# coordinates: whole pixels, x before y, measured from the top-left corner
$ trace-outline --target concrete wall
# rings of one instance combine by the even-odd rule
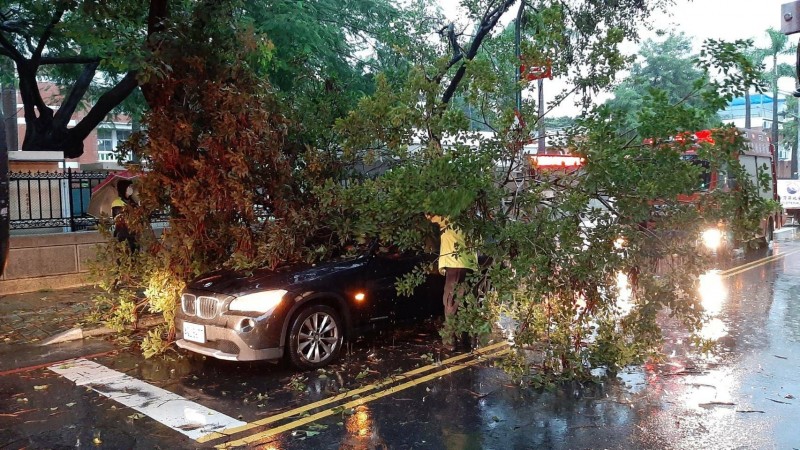
[[[0,295],[36,291],[46,289],[60,289],[91,284],[89,273],[89,262],[94,259],[97,245],[106,243],[98,231],[16,236],[11,236],[8,262],[4,273],[0,280]]]

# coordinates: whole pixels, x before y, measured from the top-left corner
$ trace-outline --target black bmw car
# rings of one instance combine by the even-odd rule
[[[335,360],[341,352],[343,340],[363,330],[385,323],[441,314],[444,277],[436,273],[428,274],[424,283],[416,288],[411,297],[400,296],[394,287],[398,277],[410,272],[421,263],[434,261],[435,256],[427,254],[379,252],[374,244],[359,256],[344,258],[312,266],[294,266],[273,271],[260,270],[244,273],[229,271],[214,272],[195,279],[184,290],[176,320],[178,335],[177,345],[184,349],[219,359],[236,361],[271,360],[287,357],[292,364],[301,369],[312,369],[324,366]]]

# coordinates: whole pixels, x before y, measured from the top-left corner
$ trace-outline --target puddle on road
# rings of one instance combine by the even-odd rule
[[[637,394],[643,391],[647,386],[647,375],[643,367],[639,366],[633,366],[628,368],[617,374],[617,378],[629,393],[633,394]]]

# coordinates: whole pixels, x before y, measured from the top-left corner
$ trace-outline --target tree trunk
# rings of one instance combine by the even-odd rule
[[[8,148],[6,144],[5,128],[4,124],[0,128],[0,276],[2,276],[6,265],[8,252],[10,245],[9,239],[10,229],[9,231],[10,221],[9,201],[8,160]],[[1,117],[7,115],[2,105],[0,105]]]
[[[750,130],[751,126],[751,98],[749,90],[745,92],[745,128]]]
[[[773,57],[773,71],[774,71],[772,83],[773,93],[773,108],[772,121],[771,134],[773,144],[777,149],[778,145],[778,87],[777,82],[778,76],[777,53]]]
[[[13,85],[7,85],[2,87],[0,94],[2,98],[3,118],[3,126],[5,133],[5,140],[8,151],[14,151],[19,150],[17,117],[16,98],[16,90]]]
[[[44,116],[39,118],[32,123],[27,124],[25,136],[23,143],[22,149],[28,151],[56,151],[63,152],[65,158],[77,158],[83,154],[83,140],[89,135],[81,136],[65,126],[59,127],[55,127],[51,117]]]

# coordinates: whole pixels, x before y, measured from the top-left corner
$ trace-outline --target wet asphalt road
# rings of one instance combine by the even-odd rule
[[[91,360],[192,401],[248,425],[241,432],[200,442],[97,392],[108,388],[80,386],[46,367],[0,376],[0,449],[33,448],[209,448],[226,445],[268,449],[518,449],[551,448],[556,449],[609,448],[688,449],[722,448],[785,449],[800,448],[800,237],[783,232],[771,249],[752,252],[736,259],[708,281],[706,308],[714,316],[706,335],[719,341],[719,350],[713,357],[697,354],[680,328],[667,324],[665,351],[669,356],[663,364],[636,367],[600,385],[570,385],[549,392],[520,388],[491,364],[491,358],[447,352],[436,344],[435,323],[402,327],[357,340],[340,363],[320,372],[297,373],[282,365],[220,362],[174,352],[163,358],[144,360],[135,353],[117,352]],[[147,403],[162,409],[168,406],[155,397]],[[488,354],[505,351],[502,345],[483,350]],[[123,389],[125,395],[137,395],[133,387]]]

